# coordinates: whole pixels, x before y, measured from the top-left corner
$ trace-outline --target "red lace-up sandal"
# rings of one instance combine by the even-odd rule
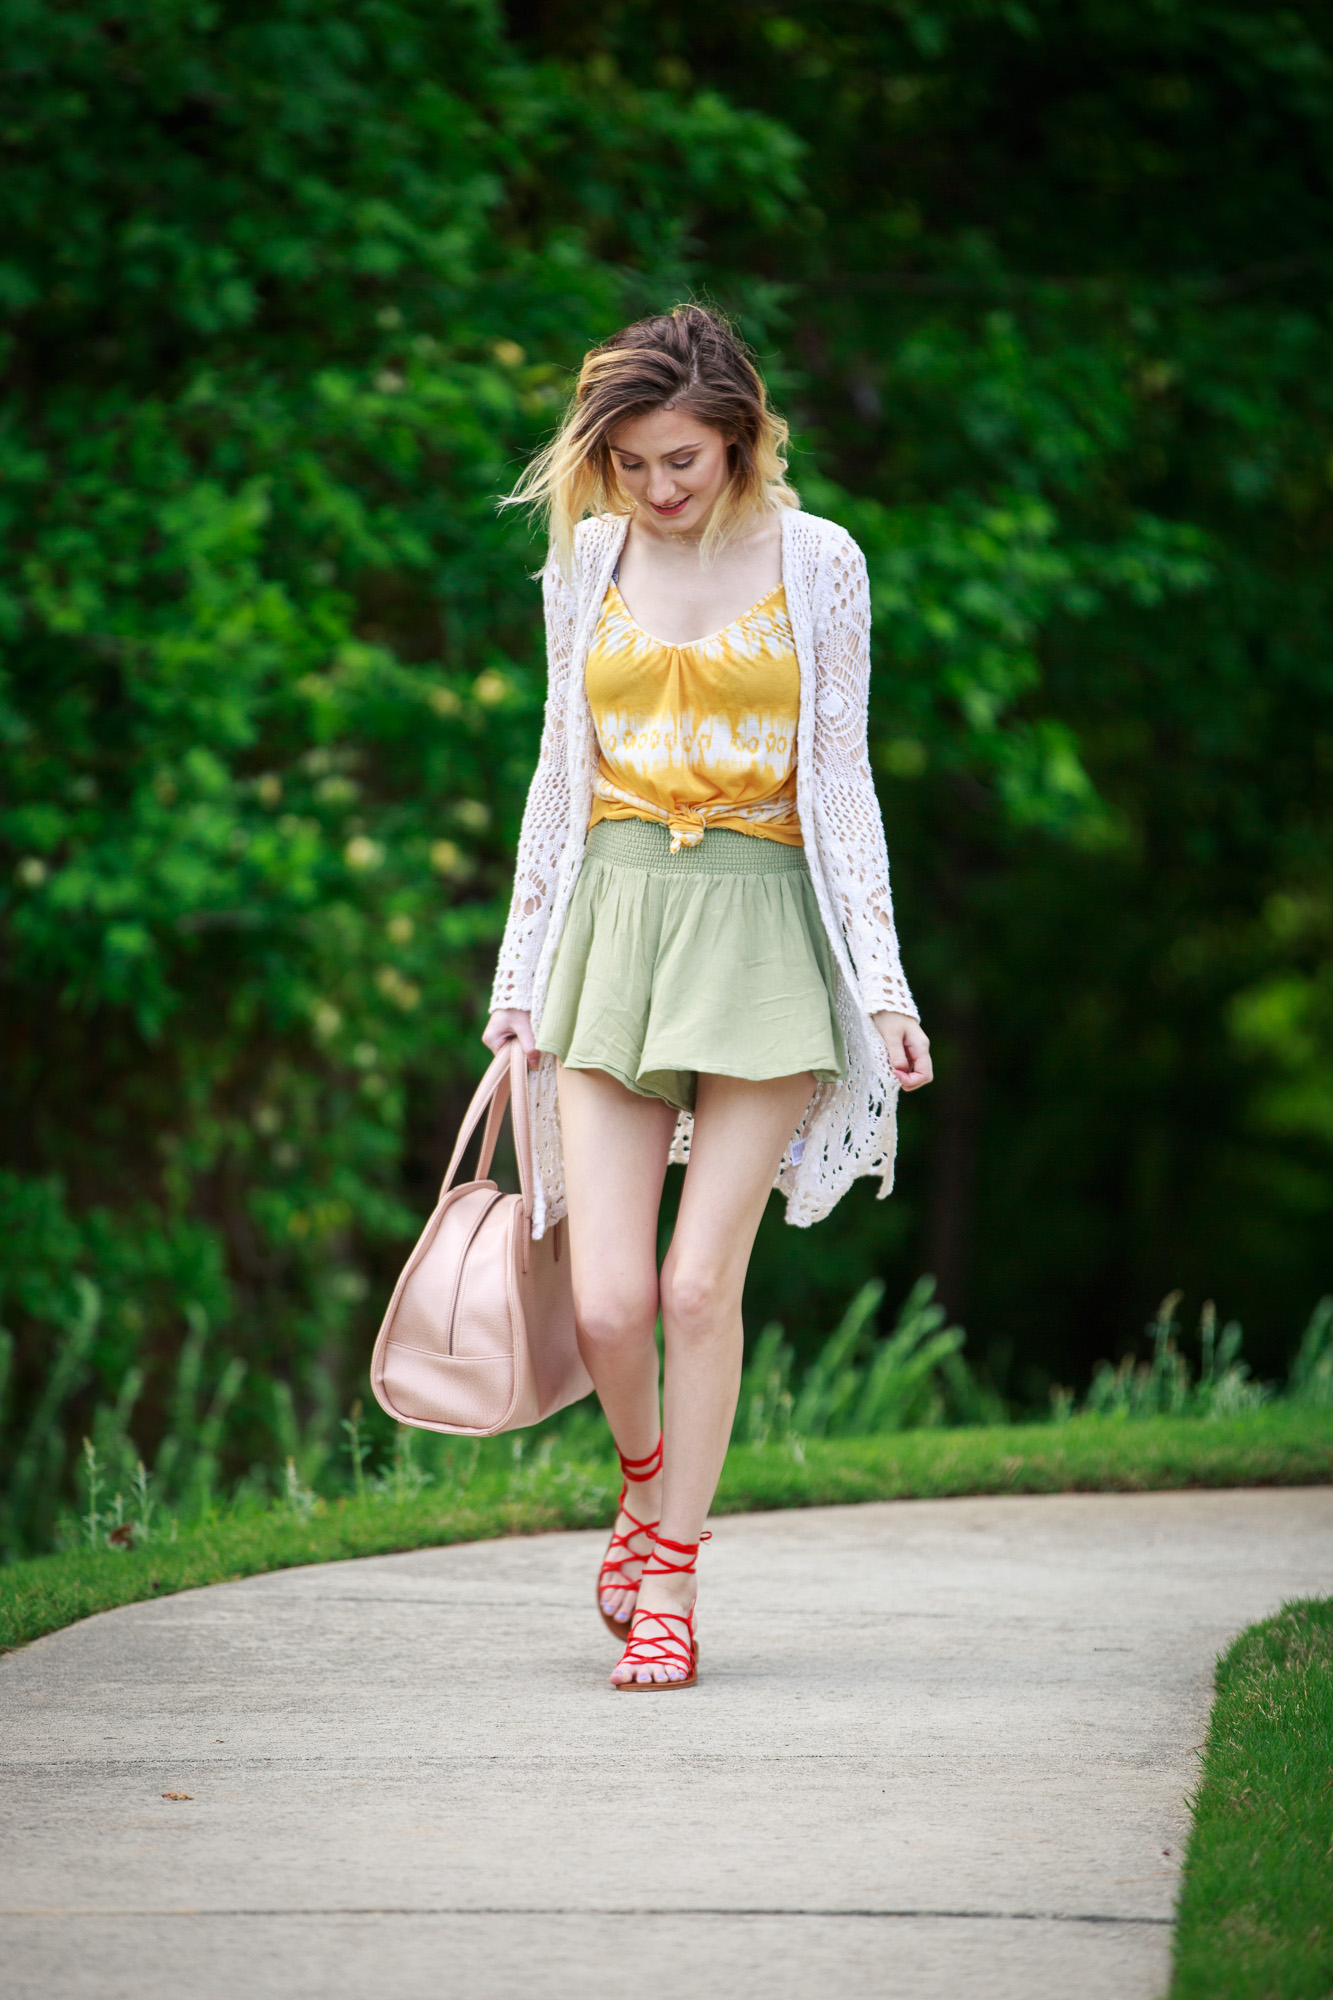
[[[628,1589],[638,1592],[639,1575],[628,1575],[626,1565],[632,1563],[642,1566],[650,1557],[658,1522],[641,1522],[626,1507],[626,1498],[629,1484],[650,1481],[662,1471],[663,1441],[661,1434],[652,1452],[639,1459],[627,1459],[617,1448],[623,1479],[618,1508],[633,1523],[629,1535],[613,1532],[597,1579],[597,1607],[604,1624],[623,1645],[630,1633],[632,1618],[614,1619],[602,1606],[602,1595],[605,1590]],[[640,1534],[648,1539],[649,1548],[640,1552],[632,1544]]]
[[[654,1612],[636,1607],[633,1613],[629,1641],[618,1665],[637,1669],[658,1666],[683,1669],[677,1678],[617,1681],[610,1683],[618,1691],[662,1691],[682,1689],[698,1684],[698,1648],[695,1626],[695,1605],[687,1613]],[[658,1536],[641,1575],[695,1574],[700,1544],[712,1537],[705,1532],[697,1543],[686,1545]],[[665,1549],[685,1559],[677,1562],[662,1553]]]

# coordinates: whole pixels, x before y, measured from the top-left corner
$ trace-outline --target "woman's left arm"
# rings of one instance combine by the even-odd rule
[[[870,659],[870,601],[865,559],[849,536],[831,554],[830,590],[816,639],[817,719],[813,749],[815,810],[821,857],[864,1002],[886,1046],[893,1072],[905,1090],[919,1089],[933,1078],[928,1043],[903,972],[894,923],[885,835],[868,755],[867,730]]]

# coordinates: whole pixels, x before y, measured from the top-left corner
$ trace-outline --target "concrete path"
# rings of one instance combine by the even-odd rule
[[[0,1840],[0,1983],[11,2000],[451,2000],[780,2000],[821,1990],[853,2000],[1156,2000],[1167,1984],[1173,1890],[1217,1651],[1238,1628],[1291,1596],[1333,1589],[1333,1488],[1301,1491],[924,1502],[725,1519],[704,1558],[703,1684],[677,1697],[621,1697],[602,1685],[615,1654],[591,1607],[599,1535],[570,1535],[402,1555],[258,1578],[102,1615],[0,1662],[4,1832]]]

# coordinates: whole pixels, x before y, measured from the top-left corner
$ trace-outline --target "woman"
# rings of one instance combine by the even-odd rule
[[[662,1690],[696,1683],[695,1560],[727,1447],[742,1366],[742,1290],[754,1237],[771,1186],[786,1194],[788,1220],[805,1225],[827,1214],[857,1174],[891,1188],[896,1094],[931,1081],[930,1051],[901,971],[893,925],[883,831],[866,752],[869,610],[864,558],[843,529],[800,511],[781,457],[787,434],[744,350],[723,320],[693,304],[631,326],[587,355],[567,422],[509,499],[548,511],[553,544],[544,575],[549,684],[544,736],[523,822],[513,898],[483,1041],[494,1051],[516,1036],[528,1056],[534,1125],[535,1234],[567,1212],[579,1344],[616,1441],[626,1484],[597,1588],[600,1611],[625,1648],[610,1680],[623,1691]],[[674,1236],[659,1275],[656,1259],[659,1202],[669,1159],[688,1161]],[[655,1324],[660,1310],[666,1348],[661,1426]]]

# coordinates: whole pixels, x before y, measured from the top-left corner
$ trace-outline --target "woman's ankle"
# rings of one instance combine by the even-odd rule
[[[638,1603],[640,1609],[675,1612],[681,1614],[688,1612],[694,1603],[697,1593],[697,1576],[693,1573],[671,1574],[649,1571],[641,1578]]]
[[[628,1477],[624,1479],[624,1497],[621,1504],[630,1515],[639,1521],[656,1524],[660,1513],[662,1494],[662,1477],[660,1471],[647,1480],[638,1481]]]

